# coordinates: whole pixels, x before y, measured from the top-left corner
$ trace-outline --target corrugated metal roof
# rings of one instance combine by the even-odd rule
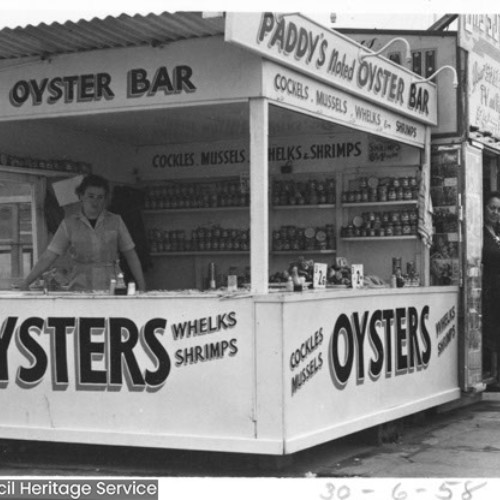
[[[63,24],[56,22],[49,25],[43,23],[35,26],[29,25],[25,27],[7,28],[0,30],[0,59],[12,59],[33,56],[44,56],[101,49],[149,45],[155,46],[177,40],[222,35],[224,31],[224,19],[220,17],[203,18],[201,12],[177,12],[172,14],[166,12],[161,14],[136,15],[132,16],[125,14],[115,17],[109,16],[103,19],[81,20],[77,22],[68,21]]]

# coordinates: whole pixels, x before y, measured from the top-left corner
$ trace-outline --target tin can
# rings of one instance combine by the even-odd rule
[[[402,258],[400,257],[393,257],[392,260],[392,274],[395,276],[398,269],[401,270],[402,264]]]
[[[408,276],[412,277],[415,275],[416,271],[416,269],[415,262],[411,261],[407,262],[407,272]]]

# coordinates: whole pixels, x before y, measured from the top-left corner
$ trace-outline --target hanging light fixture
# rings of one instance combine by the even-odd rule
[[[406,55],[405,59],[408,64],[411,62],[411,49],[408,41],[404,38],[400,37],[397,37],[391,40],[380,49],[376,52],[360,53],[358,55],[359,62],[362,62],[365,58],[376,56],[380,54],[391,45],[396,42],[404,42],[406,50]]]
[[[453,75],[453,87],[456,89],[458,86],[458,79],[456,70],[453,66],[447,65],[445,65],[440,68],[433,73],[432,75],[425,79],[412,82],[414,84],[420,84],[428,82],[431,80],[441,72],[446,69],[452,71]]]

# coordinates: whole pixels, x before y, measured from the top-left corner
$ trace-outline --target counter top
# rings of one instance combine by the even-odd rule
[[[333,295],[336,298],[354,298],[352,297],[366,298],[379,296],[408,295],[413,295],[453,293],[459,293],[459,286],[440,286],[424,287],[413,287],[391,288],[392,287],[362,288],[355,289],[349,288],[342,288],[326,289],[321,291],[317,290],[308,290],[301,292],[283,292],[271,293],[267,295],[257,295],[254,297],[256,302],[296,302],[326,300],[331,299]]]
[[[160,299],[205,299],[236,299],[253,297],[257,302],[289,302],[321,300],[334,298],[357,297],[368,297],[380,295],[401,295],[445,293],[458,293],[459,286],[433,286],[431,287],[414,287],[392,288],[387,287],[354,289],[350,288],[329,288],[322,290],[307,290],[300,292],[289,292],[282,290],[272,290],[267,294],[252,294],[248,289],[240,289],[235,292],[228,292],[224,289],[201,291],[197,290],[151,291],[130,296],[116,296],[103,292],[78,292],[56,291],[52,292],[8,290],[0,291],[0,300],[5,299],[19,300],[26,299],[49,300],[61,299],[80,300],[137,300]]]

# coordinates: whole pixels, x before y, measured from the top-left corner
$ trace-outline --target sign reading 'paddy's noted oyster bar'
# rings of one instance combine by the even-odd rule
[[[298,14],[277,15],[272,13],[226,13],[226,41],[240,45],[265,57],[305,73],[330,85],[347,91],[414,119],[432,125],[437,125],[437,103],[435,86],[427,83],[415,84],[420,78],[408,70],[384,58],[378,57],[359,58],[370,52],[354,41]]]

